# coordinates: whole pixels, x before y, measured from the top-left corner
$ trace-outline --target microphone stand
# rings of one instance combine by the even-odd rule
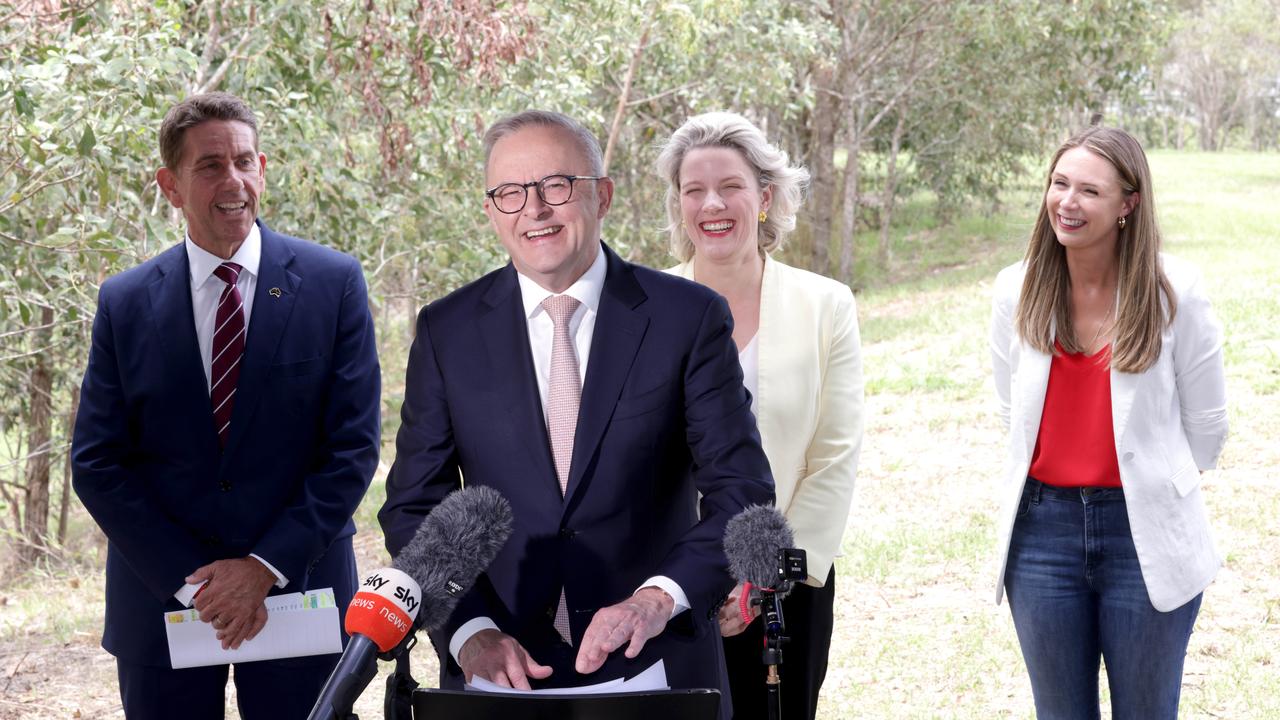
[[[768,712],[770,720],[781,720],[781,678],[778,667],[783,661],[783,646],[789,639],[785,634],[785,624],[781,602],[785,590],[760,588],[760,597],[764,627],[764,648],[762,652],[762,661],[767,670],[766,683]]]
[[[782,581],[776,588],[765,588],[746,583],[740,601],[740,608],[744,620],[749,621],[748,604],[761,607],[764,635],[764,645],[761,658],[767,670],[766,677],[767,704],[769,720],[781,720],[781,678],[778,667],[783,661],[783,645],[790,640],[785,634],[785,621],[781,603],[783,598],[790,590],[792,585],[791,581]]]

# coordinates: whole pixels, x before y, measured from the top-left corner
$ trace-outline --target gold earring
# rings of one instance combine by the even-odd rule
[[[1120,229],[1124,229],[1126,225],[1126,218],[1122,216],[1122,217],[1118,218],[1118,225]]]
[[[758,219],[760,223],[766,223],[768,216],[767,211],[761,210],[758,215]]]

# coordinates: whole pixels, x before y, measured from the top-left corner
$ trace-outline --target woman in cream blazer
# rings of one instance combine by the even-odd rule
[[[783,666],[783,717],[814,718],[833,628],[834,567],[850,507],[862,430],[862,380],[859,336],[854,298],[847,286],[810,272],[790,267],[768,257],[793,225],[807,171],[788,166],[787,155],[768,143],[757,127],[735,113],[712,113],[691,118],[672,135],[659,160],[659,169],[669,183],[667,204],[674,254],[684,262],[669,271],[711,287],[726,297],[734,317],[734,332],[763,445],[774,476],[776,501],[794,531],[797,545],[806,550],[809,578],[783,602],[790,642]],[[736,720],[766,716],[765,671],[760,659],[761,622],[746,623],[739,614],[736,589],[720,612]]]
[[[1200,486],[1201,472],[1215,467],[1227,432],[1221,332],[1194,266],[1159,253],[1149,171],[1139,143],[1123,131],[1093,126],[1067,141],[1054,157],[1044,201],[1025,261],[1001,271],[995,283],[991,337],[994,382],[1010,442],[1000,501],[996,602],[1007,592],[1040,718],[1098,718],[1098,657],[1105,657],[1114,718],[1176,718],[1186,648],[1203,593],[1222,561],[1212,542]],[[1079,403],[1093,387],[1101,391],[1091,413]],[[1090,446],[1082,438],[1101,439]]]

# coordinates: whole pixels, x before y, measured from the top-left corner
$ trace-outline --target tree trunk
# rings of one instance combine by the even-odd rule
[[[853,284],[855,249],[859,203],[860,157],[862,138],[859,132],[860,118],[852,117],[850,123],[849,136],[846,145],[847,154],[842,202],[842,217],[843,231],[841,235],[839,272],[838,279],[849,284]]]
[[[907,107],[900,107],[897,113],[897,119],[891,140],[891,146],[887,160],[886,172],[881,204],[881,221],[879,245],[879,260],[882,272],[888,273],[891,261],[890,233],[896,200],[896,184],[897,162],[904,130]]]
[[[628,67],[617,103],[614,116],[604,152],[602,174],[608,175],[611,162],[629,98],[635,74],[644,51],[648,43],[649,36],[658,5],[658,2],[651,2],[649,6],[641,36],[634,50]]]
[[[840,99],[834,92],[835,68],[821,63],[814,71],[814,84],[816,92],[808,150],[809,165],[811,173],[810,222],[812,246],[810,270],[823,275],[830,275],[829,249],[832,236],[832,218],[835,195],[835,173],[834,158],[835,136],[840,107]]]
[[[29,415],[26,419],[28,434],[24,503],[23,544],[18,555],[25,565],[32,563],[46,552],[48,544],[49,487],[51,459],[50,445],[51,437],[51,402],[52,378],[46,349],[35,356],[35,364],[30,377]],[[53,312],[52,307],[43,307],[41,314],[41,325],[47,327],[36,334],[36,346],[47,345],[52,334]]]
[[[64,465],[59,512],[57,539],[59,546],[65,545],[68,520],[69,499],[71,494],[71,449],[69,446],[64,461]],[[67,429],[67,437],[71,437],[73,433],[80,399],[80,388],[73,385],[71,395],[71,407],[68,414]]]

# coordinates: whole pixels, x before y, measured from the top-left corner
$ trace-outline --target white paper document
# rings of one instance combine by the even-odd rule
[[[268,622],[256,637],[243,643],[235,650],[224,650],[211,624],[200,621],[198,612],[194,608],[181,611],[163,613],[171,660],[174,669],[334,653],[342,652],[339,616],[332,587],[310,591],[267,597],[264,603],[268,612]]]
[[[584,695],[614,693],[643,692],[669,690],[663,661],[659,660],[648,668],[630,679],[619,678],[595,684],[575,687],[556,688],[536,690],[521,690],[499,686],[482,677],[474,676],[471,683],[465,686],[467,690],[501,693],[535,695]]]

